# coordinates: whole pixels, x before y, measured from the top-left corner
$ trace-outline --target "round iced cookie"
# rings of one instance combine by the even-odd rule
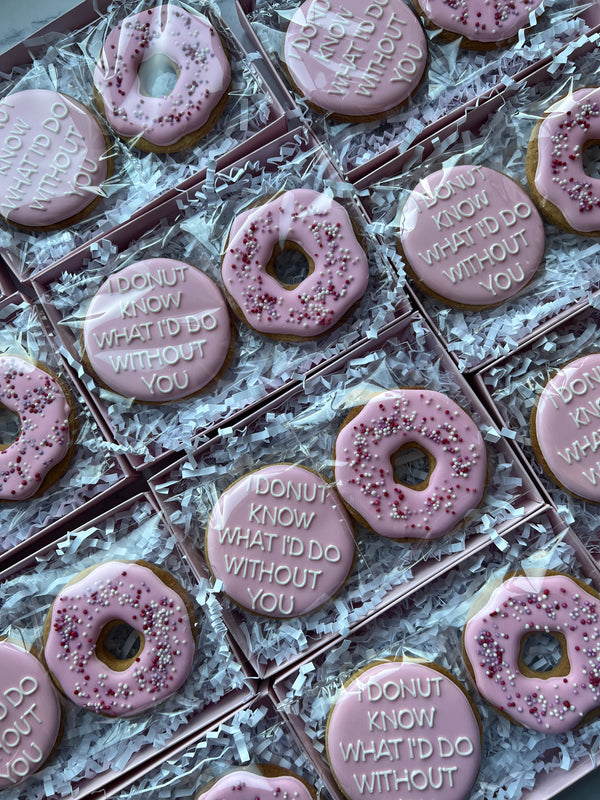
[[[205,537],[205,552],[214,577],[223,582],[224,590],[237,604],[257,614],[279,618],[300,616],[320,607],[336,594],[345,581],[353,566],[355,547],[352,524],[336,492],[323,477],[307,468],[290,464],[274,464],[249,473],[234,483],[221,495],[210,516]]]
[[[40,495],[67,470],[75,444],[77,423],[73,404],[68,392],[55,375],[45,367],[24,357],[4,353],[0,358],[0,404],[19,418],[19,431],[13,442],[0,446],[0,501],[21,501]]]
[[[301,779],[293,773],[289,771],[270,764],[262,764],[253,769],[239,769],[229,772],[214,782],[197,796],[195,800],[314,800],[316,793]]]
[[[593,353],[568,362],[546,384],[538,397],[531,416],[531,435],[535,453],[548,475],[560,486],[577,496],[590,501],[600,503],[600,378],[600,353]]]
[[[534,276],[543,258],[545,242],[543,222],[535,205],[524,190],[512,179],[490,168],[478,166],[456,166],[435,172],[420,181],[410,194],[399,214],[399,243],[411,275],[421,288],[448,304],[460,307],[482,308],[503,302],[522,290]]]
[[[461,45],[473,49],[488,49],[506,44],[518,34],[520,30],[529,26],[531,14],[541,4],[542,0],[474,0],[417,0],[421,12],[432,25],[441,29],[451,38],[461,37]]]
[[[438,538],[452,531],[481,503],[487,485],[487,455],[484,441],[474,421],[458,404],[443,394],[423,388],[389,390],[376,395],[363,406],[353,410],[345,420],[336,439],[334,457],[334,470],[337,487],[347,507],[359,521],[380,535],[397,540],[419,540]],[[394,462],[396,457],[404,450],[421,450],[429,460],[429,471],[424,481],[412,486],[396,480]]]
[[[83,325],[84,360],[104,385],[123,396],[149,403],[160,403],[182,399],[207,387],[225,368],[233,349],[233,333],[226,302],[220,290],[211,278],[195,267],[172,259],[154,258],[137,262],[110,276],[100,288],[89,305]]]
[[[94,82],[97,102],[110,125],[122,137],[144,151],[171,152],[190,147],[212,128],[226,105],[231,79],[230,65],[219,35],[205,16],[171,4],[165,3],[129,16],[110,31],[94,70]]]
[[[600,709],[600,658],[598,654],[600,596],[580,581],[562,573],[549,573],[544,575],[516,574],[509,577],[496,587],[484,590],[471,612],[464,630],[463,645],[466,661],[481,695],[506,716],[525,727],[541,732],[560,733],[570,730]],[[523,647],[529,636],[551,635],[560,645],[560,659],[554,667],[545,671],[533,669],[523,661]]]
[[[482,739],[479,716],[467,693],[451,674],[435,664],[408,660],[392,660],[371,663],[350,677],[339,693],[329,714],[326,732],[327,757],[335,779],[349,800],[364,800],[366,795],[386,800],[408,797],[420,800],[442,797],[446,800],[461,800],[468,796],[479,771]]]
[[[56,684],[72,702],[91,711],[112,717],[129,717],[148,711],[178,691],[188,678],[195,656],[195,615],[186,591],[168,572],[146,562],[112,561],[87,569],[63,588],[50,609],[44,629],[44,657]],[[116,655],[109,644],[111,632],[121,625],[133,629],[139,636],[139,648],[131,655]]]
[[[0,645],[0,742],[0,790],[14,786],[25,780],[44,766],[54,749],[61,732],[61,710],[56,690],[49,675],[34,655],[8,640],[1,640]]]
[[[419,20],[407,4],[399,0],[307,0],[297,8],[286,30],[283,57],[291,81],[310,104],[340,119],[352,121],[380,116],[400,106],[416,91],[425,73],[428,57],[427,39]]]
[[[237,315],[253,329],[265,335],[286,340],[305,340],[323,335],[339,323],[362,297],[368,284],[368,259],[355,234],[351,220],[345,208],[327,195],[308,189],[296,189],[283,192],[259,206],[250,208],[236,217],[231,227],[221,267],[224,288]],[[288,284],[278,279],[274,264],[278,251],[290,249],[298,250],[305,255],[308,262],[308,275],[298,283]]]
[[[54,91],[31,89],[10,94],[0,101],[0,215],[10,222],[27,228],[46,229],[70,225],[89,213],[102,197],[102,184],[110,174],[111,161],[107,154],[107,144],[102,128],[87,108],[71,98]]]
[[[573,233],[594,236],[600,235],[600,179],[590,177],[586,172],[583,156],[585,148],[600,141],[600,87],[588,87],[569,93],[551,106],[533,130],[528,147],[526,159],[526,172],[533,198],[542,212],[552,223]]]

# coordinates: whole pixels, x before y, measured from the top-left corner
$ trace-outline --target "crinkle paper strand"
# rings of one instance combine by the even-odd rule
[[[303,778],[318,791],[322,791],[322,781],[316,774],[306,754],[302,752],[268,698],[263,698],[238,711],[225,722],[207,732],[197,744],[191,747],[175,759],[171,758],[123,791],[116,795],[113,800],[133,800],[140,797],[155,800],[189,800],[199,794],[208,783],[234,767],[258,769],[260,764],[271,764],[291,771]]]
[[[377,155],[393,147],[396,152],[404,152],[427,127],[497,85],[510,83],[510,78],[587,32],[589,28],[579,14],[589,6],[586,2],[575,6],[567,0],[546,0],[536,12],[540,14],[534,26],[508,47],[485,51],[467,50],[460,48],[457,41],[444,43],[436,31],[427,31],[430,53],[428,70],[423,83],[413,97],[395,113],[380,121],[353,123],[339,123],[311,109],[297,92],[294,97],[302,114],[314,130],[325,136],[345,173],[366,163]],[[283,79],[287,80],[279,55],[283,52],[284,31],[296,8],[302,0],[259,0],[249,18],[258,37],[280,69]]]
[[[486,359],[496,359],[508,353],[539,326],[578,301],[586,298],[600,281],[600,244],[598,240],[567,233],[545,221],[546,247],[545,258],[533,280],[521,293],[499,306],[478,311],[451,308],[416,289],[426,312],[440,331],[451,353],[463,370],[473,370]],[[401,176],[382,181],[369,189],[368,205],[376,221],[375,228],[392,248],[398,229],[398,214],[413,187],[424,177],[439,169],[463,163],[488,166],[506,174],[526,188],[525,161],[527,147],[532,130],[544,111],[573,88],[600,84],[599,44],[589,53],[573,62],[555,62],[556,72],[547,80],[532,86],[521,86],[515,94],[505,96],[503,104],[476,135],[468,132],[457,141],[456,136],[440,143],[437,151],[422,164],[405,170]]]
[[[191,5],[175,0],[182,7],[208,15],[224,40],[231,61],[232,83],[226,108],[213,129],[197,145],[178,153],[168,154],[144,153],[126,145],[104,125],[110,144],[107,154],[114,159],[113,176],[102,186],[106,197],[84,220],[66,229],[53,232],[28,232],[0,222],[0,235],[7,233],[11,244],[5,245],[2,236],[0,247],[6,247],[9,263],[17,262],[21,279],[35,274],[93,238],[129,220],[148,203],[210,165],[219,157],[229,152],[263,129],[270,120],[273,101],[252,64],[245,56],[232,34],[223,24],[215,0],[200,0]],[[93,66],[108,32],[126,16],[156,4],[153,0],[124,0],[112,4],[99,21],[68,35],[54,34],[46,52],[30,66],[15,68],[10,76],[0,76],[0,96],[29,88],[57,90],[71,96],[94,111]]]
[[[297,133],[266,165],[249,161],[240,169],[226,175],[213,172],[172,226],[162,224],[145,234],[118,257],[109,242],[98,243],[86,268],[75,274],[65,273],[48,288],[47,299],[61,315],[60,334],[66,343],[74,366],[91,392],[102,401],[109,424],[124,452],[133,453],[148,461],[169,450],[188,449],[194,437],[249,407],[325,360],[341,354],[363,337],[373,337],[407,303],[397,271],[398,258],[377,244],[355,204],[352,187],[338,179],[328,177],[331,167],[320,149],[304,151],[310,146],[306,134]],[[236,338],[233,360],[221,378],[204,393],[170,405],[159,406],[132,404],[132,400],[101,389],[81,365],[80,331],[89,300],[106,277],[115,270],[140,259],[165,255],[197,266],[221,286],[220,271],[221,252],[232,220],[248,204],[278,191],[302,186],[326,192],[344,202],[361,230],[368,249],[370,278],[365,295],[350,318],[318,340],[300,343],[279,341],[263,337],[235,320]]]
[[[376,392],[400,386],[425,385],[455,398],[471,414],[486,436],[490,426],[457,385],[455,374],[444,369],[431,339],[417,319],[398,339],[390,340],[382,349],[348,363],[333,374],[305,382],[304,391],[253,424],[235,433],[230,431],[219,441],[171,472],[155,489],[168,497],[172,521],[203,550],[203,535],[212,509],[220,494],[233,482],[250,471],[270,463],[289,462],[295,453],[298,462],[319,472],[329,481],[333,480],[332,461],[335,439],[342,422],[352,407],[364,403]],[[243,611],[224,598],[225,608],[243,637],[243,647],[259,669],[282,664],[304,651],[316,637],[348,634],[349,628],[390,598],[390,593],[419,577],[419,569],[429,562],[438,561],[464,550],[466,540],[475,534],[498,535],[498,531],[513,525],[524,514],[522,474],[506,451],[488,442],[490,477],[486,497],[467,525],[442,539],[420,543],[396,543],[357,526],[356,542],[357,552],[354,568],[338,595],[315,612],[295,619],[272,620]]]
[[[444,666],[468,689],[482,719],[484,736],[481,767],[469,800],[488,800],[492,786],[495,800],[513,800],[532,787],[539,773],[566,769],[598,752],[600,738],[600,719],[561,735],[540,734],[512,723],[475,693],[462,658],[462,629],[475,594],[489,581],[510,571],[544,568],[564,572],[585,580],[574,550],[563,534],[555,535],[547,518],[541,517],[538,521],[524,525],[510,537],[511,547],[504,555],[491,547],[464,560],[461,564],[378,617],[376,626],[366,626],[360,633],[310,663],[310,667],[293,674],[281,688],[284,709],[295,716],[293,720],[313,742],[316,750],[324,756],[326,719],[340,686],[357,670],[376,659],[395,657],[422,658]]]
[[[36,565],[2,583],[2,606],[0,610],[0,634],[41,648],[44,622],[51,604],[64,585],[85,568],[109,560],[136,560],[140,558],[159,565],[171,573],[195,599],[198,628],[198,651],[191,675],[180,691],[151,712],[132,719],[112,719],[91,713],[68,702],[62,704],[65,711],[65,732],[47,766],[20,786],[3,791],[3,797],[12,800],[43,800],[46,796],[72,797],[78,782],[111,771],[120,772],[143,747],[150,746],[157,752],[167,746],[172,736],[194,713],[216,702],[230,692],[242,688],[244,683],[241,667],[234,659],[223,638],[213,630],[201,604],[206,590],[197,584],[163,521],[146,501],[138,502],[124,511],[109,514],[99,526],[73,532],[48,555],[37,560]]]
[[[29,357],[46,365],[67,384],[75,404],[79,428],[71,463],[65,474],[40,496],[20,503],[0,503],[0,524],[2,531],[0,550],[4,552],[40,532],[51,523],[58,521],[93,498],[98,498],[125,477],[123,471],[108,449],[105,441],[88,408],[83,404],[66,376],[54,351],[42,328],[39,316],[40,311],[24,302],[20,305],[9,304],[0,311],[0,351]],[[11,414],[9,418],[3,418],[8,442],[17,435],[16,417]]]

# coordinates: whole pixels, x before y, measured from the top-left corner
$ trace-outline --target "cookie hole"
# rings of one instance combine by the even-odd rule
[[[568,674],[570,670],[568,659],[566,655],[566,641],[564,635],[560,633],[550,633],[541,631],[525,635],[521,641],[519,657],[519,668],[522,673],[538,675],[542,677],[549,672],[553,675],[563,676]]]
[[[600,141],[586,146],[582,154],[582,167],[587,176],[593,179],[600,179]]]
[[[435,465],[435,461],[429,453],[417,445],[407,444],[400,448],[391,459],[395,482],[417,490],[426,489],[431,473]]]
[[[144,636],[127,623],[119,620],[115,620],[106,624],[102,630],[96,646],[96,653],[99,659],[113,670],[120,671],[126,670],[134,662],[144,648]]]
[[[267,272],[279,282],[285,289],[291,289],[295,288],[307,278],[314,271],[314,263],[310,261],[307,255],[299,246],[292,242],[285,242],[282,247],[278,245],[270,262],[267,266]]]
[[[13,443],[19,435],[20,429],[19,417],[7,408],[0,406],[0,449],[4,449]]]
[[[145,96],[157,98],[169,96],[174,89],[178,79],[179,73],[179,69],[177,65],[165,55],[161,54],[156,54],[141,63],[138,69],[138,76],[140,87],[140,93]]]

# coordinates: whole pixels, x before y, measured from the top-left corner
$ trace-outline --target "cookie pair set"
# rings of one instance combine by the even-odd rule
[[[227,102],[231,79],[230,63],[218,33],[206,17],[178,6],[164,4],[128,17],[108,34],[94,68],[93,80],[96,105],[111,129],[120,137],[142,150],[162,153],[178,151],[192,146],[215,125]],[[15,225],[36,230],[49,230],[73,225],[89,214],[104,196],[103,185],[111,175],[113,162],[109,137],[97,118],[86,106],[66,95],[51,90],[27,89],[9,95],[0,102],[0,215]],[[166,74],[172,75],[172,85],[160,84]]]
[[[54,601],[45,621],[41,659],[9,640],[0,641],[0,697],[0,718],[3,722],[0,756],[0,789],[17,784],[42,767],[56,748],[62,729],[62,712],[56,689],[78,706],[108,717],[132,717],[148,712],[179,690],[188,677],[195,658],[197,622],[192,604],[184,588],[165,570],[146,562],[113,561],[86,569],[64,587]],[[126,626],[138,633],[133,647],[127,647]]]

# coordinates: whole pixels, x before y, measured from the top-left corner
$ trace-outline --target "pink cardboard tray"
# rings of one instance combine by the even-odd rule
[[[427,385],[455,397],[475,418],[488,443],[490,477],[488,493],[481,508],[463,529],[438,541],[410,545],[386,540],[357,525],[356,540],[358,555],[352,572],[337,597],[304,617],[274,620],[247,612],[223,596],[224,619],[256,674],[266,678],[327,644],[426,581],[494,540],[509,539],[515,524],[541,507],[541,496],[480,403],[421,319],[415,315],[391,325],[377,341],[364,345],[280,395],[252,415],[220,431],[221,435],[151,478],[149,484],[173,529],[196,554],[191,561],[202,579],[210,575],[204,551],[204,532],[213,506],[220,493],[249,472],[274,463],[295,461],[331,479],[331,456],[338,429],[351,407],[359,405],[378,391],[397,386]],[[232,548],[231,555],[242,558],[244,548]]]
[[[306,131],[297,130],[256,151],[251,160],[245,158],[138,217],[34,278],[33,286],[62,344],[61,352],[68,361],[74,378],[84,384],[116,442],[137,469],[159,461],[171,452],[194,446],[196,437],[207,435],[228,419],[241,415],[292,381],[345,352],[409,309],[398,275],[395,252],[388,253],[370,233],[361,206],[350,185],[341,181],[323,150]],[[263,338],[244,324],[236,323],[236,345],[231,363],[213,389],[177,404],[154,406],[134,404],[102,389],[82,364],[80,334],[89,299],[113,269],[139,259],[164,255],[197,265],[219,284],[221,251],[233,217],[255,197],[298,186],[329,191],[345,204],[368,244],[370,278],[366,294],[350,318],[316,341],[292,343]]]
[[[0,231],[0,254],[16,276],[24,280],[55,262],[68,261],[74,250],[84,252],[88,244],[99,240],[111,230],[129,219],[143,214],[158,202],[174,196],[205,174],[207,168],[222,168],[284,132],[287,126],[283,109],[252,65],[252,59],[222,20],[213,4],[200,2],[194,6],[196,10],[208,13],[229,45],[234,66],[232,89],[229,102],[222,117],[203,142],[192,150],[173,155],[143,154],[112,138],[111,152],[114,156],[115,174],[109,186],[109,200],[100,204],[97,211],[76,225],[58,232],[24,232],[8,226]],[[55,87],[91,106],[93,91],[91,70],[94,58],[84,53],[85,48],[99,47],[101,43],[92,37],[90,45],[87,38],[96,27],[101,29],[108,14],[125,15],[129,7],[138,9],[133,0],[117,6],[106,0],[87,0],[42,29],[34,37],[0,55],[0,72],[8,77],[0,85],[2,95],[13,88],[10,75],[25,79],[18,88],[26,87],[28,79],[38,88],[42,88],[58,74]],[[72,44],[72,32],[80,32],[81,40],[86,39],[81,51]],[[69,72],[69,63],[74,65],[72,77]],[[59,61],[58,67],[54,66],[53,58]]]
[[[281,709],[321,773],[330,793],[338,800],[343,798],[329,767],[325,751],[325,727],[327,716],[341,686],[356,671],[370,662],[393,657],[419,658],[443,666],[466,688],[481,717],[483,729],[483,754],[479,775],[469,796],[473,800],[482,800],[492,795],[499,800],[519,800],[524,797],[547,800],[593,769],[598,759],[598,720],[562,735],[536,734],[511,722],[486,703],[476,691],[463,659],[461,642],[462,628],[474,595],[492,578],[515,569],[540,568],[566,572],[590,583],[597,591],[600,586],[600,572],[583,546],[552,508],[547,508],[522,523],[511,535],[509,548],[503,553],[491,545],[467,557],[447,572],[413,588],[410,594],[358,626],[347,639],[319,652],[276,678],[273,687]],[[403,755],[400,760],[386,759],[385,769],[420,766]],[[383,768],[368,760],[363,769]],[[414,728],[414,735],[428,735]]]
[[[213,627],[211,607],[203,585],[197,582],[183,552],[164,524],[151,495],[139,494],[71,532],[60,542],[48,546],[0,573],[1,594],[0,623],[2,634],[31,647],[41,649],[44,622],[52,601],[64,585],[85,568],[111,560],[129,561],[143,559],[168,571],[187,590],[196,611],[198,642],[197,656],[189,678],[179,691],[159,706],[132,721],[125,718],[108,719],[77,707],[66,698],[61,699],[66,731],[77,731],[77,736],[64,735],[47,765],[15,790],[12,798],[89,796],[123,774],[156,760],[158,752],[184,741],[247,701],[255,690],[229,646],[227,635]]]

